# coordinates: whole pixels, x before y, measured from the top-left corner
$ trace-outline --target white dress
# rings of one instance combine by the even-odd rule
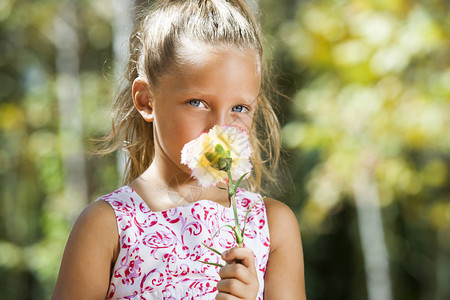
[[[98,198],[109,203],[115,212],[120,240],[120,251],[112,273],[107,299],[214,299],[217,293],[216,285],[220,278],[218,274],[220,267],[204,264],[198,260],[226,264],[219,256],[201,244],[201,242],[221,252],[237,245],[230,227],[225,227],[212,239],[217,230],[225,224],[234,225],[233,209],[208,200],[202,200],[163,211],[152,212],[136,192],[130,186],[125,186],[112,193]],[[264,201],[260,201],[251,210],[248,216],[245,232],[244,246],[252,249],[255,256],[255,262],[259,283],[258,299],[263,299],[264,283],[264,276],[268,259],[270,242],[266,211]],[[261,198],[260,195],[238,188],[236,199],[239,220],[242,227],[245,214],[248,208]]]

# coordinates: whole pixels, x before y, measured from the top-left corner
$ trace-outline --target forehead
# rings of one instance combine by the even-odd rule
[[[214,95],[221,95],[225,97],[236,98],[241,97],[250,99],[254,99],[259,93],[261,79],[259,57],[256,51],[248,48],[242,49],[237,49],[233,47],[195,47],[191,46],[185,48],[179,56],[177,63],[168,70],[166,74],[162,76],[158,88],[159,92],[170,93],[180,93],[199,92]]]
[[[249,47],[239,46],[227,44],[219,44],[215,45],[197,41],[188,38],[182,40],[179,47],[176,52],[176,66],[191,65],[203,66],[209,62],[207,61],[216,56],[226,56],[229,54],[234,56],[238,56],[242,58],[246,57],[246,58],[255,62],[256,70],[259,74],[261,71],[261,59],[259,53],[255,50]]]

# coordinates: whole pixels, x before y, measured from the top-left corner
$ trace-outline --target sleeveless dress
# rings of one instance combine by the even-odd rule
[[[223,226],[227,224],[234,227],[234,216],[232,207],[226,207],[209,200],[201,200],[164,211],[152,212],[136,192],[130,186],[125,186],[112,193],[98,198],[109,203],[115,212],[120,240],[120,251],[112,273],[107,299],[214,299],[217,293],[217,284],[220,279],[218,274],[220,267],[205,264],[199,261],[204,261],[225,264],[221,257],[205,247],[202,243],[222,252],[227,249],[237,246],[232,230],[227,226],[223,227],[213,239],[214,234]],[[258,299],[263,299],[264,285],[264,276],[268,259],[270,242],[266,211],[264,201],[258,201],[248,215],[245,233],[244,246],[253,249],[259,284]],[[246,211],[262,196],[242,189],[237,189],[236,200],[241,229]]]

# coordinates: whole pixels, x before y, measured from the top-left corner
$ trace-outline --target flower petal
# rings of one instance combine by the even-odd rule
[[[252,167],[250,161],[251,151],[249,137],[246,131],[236,126],[231,126],[225,125],[219,126],[215,125],[208,133],[203,133],[196,139],[189,142],[183,147],[181,155],[181,163],[185,164],[191,169],[193,178],[196,178],[199,184],[204,187],[213,186],[220,182],[228,182],[228,178],[226,172],[219,170],[217,165],[215,169],[204,155],[209,152],[214,152],[218,144],[222,146],[224,151],[230,151],[230,155],[232,160],[231,169],[231,177],[234,182],[245,173],[248,173],[245,178],[249,178]]]

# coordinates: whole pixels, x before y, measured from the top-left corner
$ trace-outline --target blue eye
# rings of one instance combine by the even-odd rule
[[[248,110],[245,106],[241,105],[236,105],[238,106],[234,106],[232,109],[233,112],[247,112]]]
[[[205,106],[202,102],[201,100],[193,99],[194,100],[189,100],[189,102],[188,102],[191,106],[198,107],[205,107]]]
[[[199,106],[200,104],[200,100],[190,100],[189,103],[190,105],[195,106]]]

